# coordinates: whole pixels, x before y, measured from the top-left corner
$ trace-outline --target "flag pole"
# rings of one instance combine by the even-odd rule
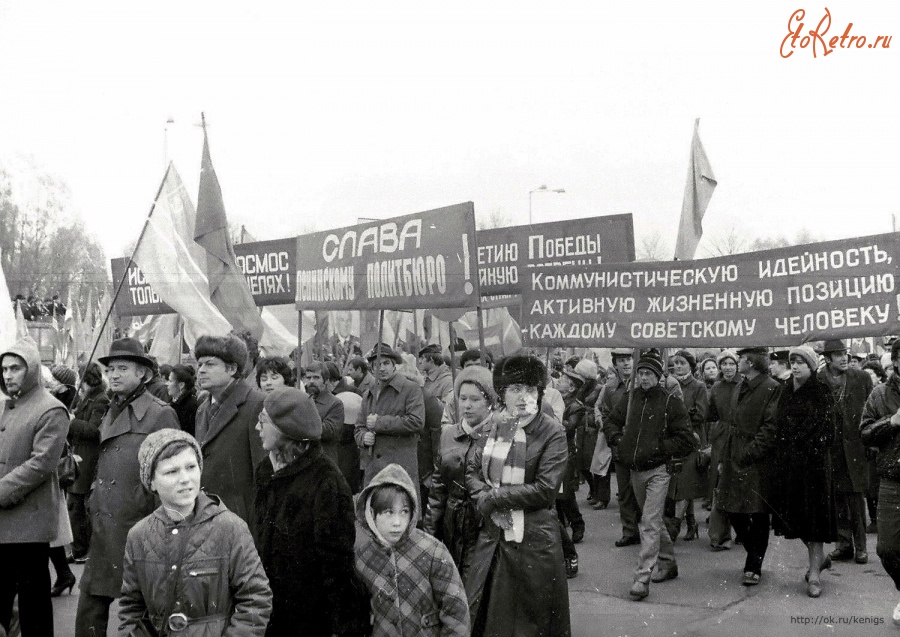
[[[483,315],[481,303],[476,306],[477,323],[479,343],[480,358],[480,362],[482,366],[486,367],[486,358],[484,334],[483,323]],[[501,338],[501,348],[502,346],[502,336]]]
[[[303,311],[298,309],[298,336],[297,347],[295,355],[295,372],[296,376],[295,381],[295,387],[300,388],[301,382],[300,374],[302,357],[302,331]]]
[[[134,257],[138,250],[149,226],[158,199],[163,189],[172,166],[171,160],[167,167],[161,182],[135,246],[125,266],[122,277],[116,288],[108,309],[100,328],[97,332],[98,336],[94,341],[90,352],[85,364],[85,369],[87,369],[92,361],[100,340],[99,335],[102,334],[106,327],[110,316],[115,306],[118,297],[128,276],[128,272],[134,262]],[[79,384],[76,390],[76,396],[78,395],[83,385],[84,380],[83,375],[79,380]]]
[[[450,364],[452,384],[454,388],[453,395],[453,402],[454,414],[458,416],[459,412],[458,413],[457,395],[455,390],[456,384],[456,359],[455,354],[457,338],[456,331],[452,320],[448,324],[449,337],[451,342],[450,349],[451,366]],[[484,356],[482,351],[482,366],[484,366]]]

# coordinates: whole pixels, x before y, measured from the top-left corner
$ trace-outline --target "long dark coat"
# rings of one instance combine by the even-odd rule
[[[327,390],[323,391],[311,397],[322,422],[322,428],[321,443],[323,452],[337,464],[339,460],[339,448],[342,442],[344,434],[344,405],[341,400]]]
[[[729,436],[731,419],[731,410],[734,400],[733,395],[742,376],[736,373],[731,380],[726,380],[720,372],[719,378],[709,391],[709,410],[707,416],[707,441],[711,448],[709,490],[709,496],[711,500],[718,478],[718,467],[722,459],[724,450]]]
[[[865,448],[860,436],[859,426],[866,402],[873,389],[871,377],[865,372],[848,368],[844,375],[846,383],[839,400],[835,399],[836,407],[836,426],[837,432],[832,447],[833,477],[836,491],[843,492],[865,493],[869,484],[868,461],[866,457]],[[827,368],[818,374],[818,380],[831,390],[832,385]]]
[[[472,428],[471,434],[465,431],[460,423],[442,429],[439,447],[439,456],[429,493],[428,507],[423,523],[424,530],[444,542],[458,567],[462,566],[464,557],[476,543],[483,522],[466,488],[466,468],[485,429],[490,423],[490,415],[485,421]]]
[[[570,499],[575,498],[580,482],[579,441],[583,441],[584,424],[586,413],[585,407],[574,394],[564,398],[565,406],[562,423],[566,433],[568,453],[568,459],[565,473],[563,478],[562,489],[556,496],[560,499]]]
[[[160,507],[151,515],[137,523],[129,533],[124,562],[124,573],[119,615],[119,635],[161,634],[170,612],[183,612],[190,617],[218,617],[212,620],[194,624],[174,634],[180,637],[213,637],[239,634],[246,637],[262,637],[272,606],[272,594],[255,546],[246,524],[212,497],[200,494],[194,515],[189,521],[175,524]],[[170,607],[176,585],[180,591],[176,607]],[[180,567],[176,574],[171,569],[177,562]]]
[[[601,424],[596,417],[595,406],[599,398],[603,386],[595,380],[588,380],[578,394],[583,397],[581,401],[585,408],[584,425],[581,436],[577,439],[578,449],[578,467],[581,472],[590,472],[594,451],[600,431]]]
[[[524,510],[524,537],[522,543],[506,542],[503,531],[495,524],[486,520],[476,545],[464,562],[462,573],[473,625],[477,625],[483,599],[488,598],[483,635],[494,637],[567,637],[571,634],[568,591],[558,517],[552,508],[566,468],[568,455],[565,431],[559,422],[540,412],[524,429],[526,436],[526,457],[524,485],[501,487],[495,501],[499,507]],[[483,480],[482,455],[486,433],[467,466],[466,481],[470,494],[476,498],[492,488]]]
[[[264,394],[241,378],[233,386],[217,407],[212,406],[208,396],[198,408],[196,423],[196,437],[201,446],[204,462],[201,484],[202,489],[218,496],[227,507],[249,524],[252,530],[255,492],[254,469],[265,456],[259,435],[255,428],[263,406]]]
[[[94,480],[100,451],[100,426],[109,405],[110,400],[102,385],[91,388],[78,403],[74,413],[74,417],[70,423],[68,438],[72,446],[74,453],[82,458],[79,468],[79,476],[67,491],[74,494],[85,494],[89,493]]]
[[[138,449],[148,434],[166,428],[178,429],[179,425],[176,414],[172,408],[145,390],[136,398],[112,421],[110,411],[105,415],[100,430],[100,455],[97,467],[95,484],[88,502],[92,526],[91,540],[84,572],[79,585],[83,593],[111,597],[119,597],[122,583],[122,568],[126,542],[128,532],[137,522],[154,511],[157,505],[155,495],[144,488],[139,479]]]
[[[837,538],[837,524],[832,486],[830,449],[834,436],[835,406],[830,389],[816,380],[816,371],[801,387],[795,389],[793,379],[784,384],[777,408],[778,431],[775,452],[778,470],[778,488],[772,492],[773,513],[772,524],[775,533],[790,539],[798,538],[808,541],[831,543]]]
[[[701,498],[707,495],[709,474],[707,468],[699,469],[698,462],[699,451],[695,450],[685,457],[682,470],[671,478],[668,496],[675,501]],[[688,376],[684,381],[679,380],[682,389],[684,406],[688,413],[692,432],[699,436],[699,444],[702,448],[707,442],[705,425],[709,406],[707,390],[704,383],[692,376]]]
[[[266,635],[270,637],[302,635],[312,637],[329,637],[333,635],[363,635],[369,626],[368,595],[354,571],[355,522],[352,496],[349,487],[333,461],[323,453],[320,445],[314,443],[302,457],[276,472],[267,457],[256,468],[257,487],[255,535],[261,558],[273,592],[273,610]]]
[[[760,513],[769,511],[770,484],[773,467],[773,451],[777,435],[777,405],[782,385],[766,374],[760,374],[751,380],[743,377],[733,395],[732,414],[729,435],[723,454],[721,475],[717,492],[717,507],[727,512],[738,513]]]

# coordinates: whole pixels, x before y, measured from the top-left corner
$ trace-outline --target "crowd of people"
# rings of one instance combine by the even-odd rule
[[[10,630],[15,596],[23,637],[53,635],[52,597],[78,590],[75,636],[103,635],[112,624],[123,634],[372,635],[570,635],[568,580],[578,575],[578,551],[587,529],[575,494],[586,483],[589,507],[607,509],[614,473],[622,532],[614,547],[640,545],[628,594],[636,601],[649,597],[650,587],[678,577],[676,542],[698,540],[704,515],[711,552],[743,547],[742,585],[759,586],[771,533],[803,542],[808,553],[805,594],[817,598],[833,561],[868,563],[867,531],[878,530],[878,557],[900,591],[900,340],[894,342],[883,366],[831,339],[818,352],[805,345],[775,352],[761,346],[696,355],[687,349],[612,350],[609,370],[588,358],[573,357],[550,366],[527,352],[493,361],[489,353],[471,349],[450,361],[437,345],[425,345],[415,357],[380,343],[364,356],[315,362],[300,370],[284,357],[261,357],[237,335],[199,337],[193,352],[196,365],[159,366],[136,339],[118,338],[104,355],[81,370],[42,366],[36,346],[26,338],[0,354],[0,389],[7,397],[0,410],[0,632]],[[69,565],[72,561],[86,565],[79,582]],[[118,598],[118,618],[109,614]]]

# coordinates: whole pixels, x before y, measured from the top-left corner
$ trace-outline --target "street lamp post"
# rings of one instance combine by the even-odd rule
[[[565,189],[560,188],[558,189],[548,189],[547,184],[543,184],[535,189],[529,191],[529,225],[532,225],[532,195],[537,192],[541,192],[554,193],[562,194],[566,192]]]

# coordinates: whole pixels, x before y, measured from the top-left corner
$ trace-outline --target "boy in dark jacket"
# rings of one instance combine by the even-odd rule
[[[683,401],[678,397],[669,395],[659,384],[663,371],[662,359],[654,352],[647,352],[640,357],[636,370],[637,387],[623,397],[609,415],[610,444],[618,447],[619,461],[627,465],[631,472],[631,482],[641,510],[639,529],[641,541],[639,562],[634,574],[634,582],[629,592],[636,601],[648,597],[652,571],[659,561],[660,565],[652,577],[652,582],[661,582],[677,577],[678,573],[672,540],[663,528],[663,509],[671,475],[667,469],[667,463],[671,458],[685,457],[698,446],[691,429]]]

